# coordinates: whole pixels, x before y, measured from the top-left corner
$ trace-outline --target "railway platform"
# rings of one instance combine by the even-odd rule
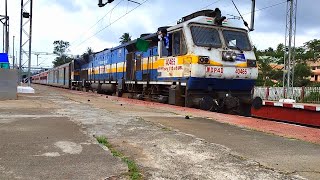
[[[103,150],[95,143],[93,136],[105,136],[115,149],[131,159],[138,165],[139,171],[145,179],[273,179],[320,179],[320,129],[260,119],[221,114],[193,109],[98,94],[38,85],[34,85],[35,94],[19,95],[17,101],[0,102],[0,134],[2,138],[0,156],[0,179],[16,179],[20,177],[34,177],[52,179],[58,178],[77,179],[99,179],[110,177],[120,179],[126,172],[125,164],[118,159],[112,157],[108,149]]]
[[[320,104],[313,104],[293,103],[289,103],[270,101],[264,101],[262,107],[258,109],[252,108],[252,115],[255,117],[268,119],[273,120],[293,123],[310,126],[320,127]]]

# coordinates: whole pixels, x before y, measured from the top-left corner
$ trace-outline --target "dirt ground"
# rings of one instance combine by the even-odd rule
[[[35,85],[34,87],[37,93],[33,96],[34,102],[27,100],[20,104],[19,109],[27,106],[37,108],[48,108],[53,115],[66,118],[65,121],[73,121],[89,139],[95,136],[105,136],[115,148],[135,161],[138,165],[144,179],[274,179],[320,179],[320,146],[315,144],[256,131],[223,123],[211,119],[196,117],[192,117],[191,111],[182,113],[166,108],[156,108],[145,105],[136,105],[104,95],[93,94]],[[9,106],[17,107],[13,101],[5,105],[0,105],[0,109]],[[108,167],[101,165],[99,169],[108,169]],[[184,118],[187,114],[191,115],[189,120]]]

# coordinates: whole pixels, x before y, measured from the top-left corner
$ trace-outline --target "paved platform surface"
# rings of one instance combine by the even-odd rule
[[[94,140],[84,133],[82,128],[73,122],[67,117],[56,114],[55,110],[61,108],[59,105],[47,102],[44,98],[36,95],[29,95],[27,96],[19,96],[19,100],[13,101],[0,101],[0,179],[27,179],[34,180],[51,179],[81,179],[85,180],[92,179],[105,179],[112,176],[116,176],[121,177],[122,174],[127,172],[127,166],[118,159],[113,157],[110,153],[102,149]]]
[[[103,174],[118,175],[127,170],[122,163],[117,161],[92,141],[92,135],[104,135],[120,151],[136,161],[145,179],[320,179],[320,146],[317,137],[311,137],[320,133],[318,129],[260,120],[200,111],[192,109],[175,107],[161,104],[138,101],[43,86],[34,86],[37,95],[22,97],[18,102],[7,102],[5,106],[0,102],[0,148],[0,179],[10,179],[22,177],[36,177],[42,179],[98,179]],[[185,119],[185,115],[190,115],[191,119]],[[32,110],[37,108],[42,110]]]

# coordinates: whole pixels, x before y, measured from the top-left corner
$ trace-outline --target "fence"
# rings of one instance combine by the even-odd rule
[[[295,102],[311,103],[320,104],[320,87],[294,87],[288,91],[289,90],[282,88],[284,87],[255,87],[254,92],[254,96],[256,97],[260,97],[265,100],[275,101],[279,101],[279,100],[284,98],[284,97],[286,93],[288,97],[293,97],[291,98],[297,101]]]

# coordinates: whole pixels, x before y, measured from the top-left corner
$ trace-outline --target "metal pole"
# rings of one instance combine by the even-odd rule
[[[12,46],[13,51],[12,49],[13,55],[13,69],[15,69],[15,52],[14,45],[15,41],[14,43],[15,39],[15,36],[13,36],[13,48]]]
[[[37,67],[39,65],[38,60],[39,54],[36,54],[37,58]]]
[[[17,62],[18,64],[18,51],[16,49],[15,58],[16,67],[18,67]]]
[[[292,71],[291,66],[292,60],[291,62],[292,58],[292,36],[293,20],[293,0],[291,0],[290,11],[289,29],[289,42],[288,47],[289,45],[288,63],[288,68],[287,85],[287,92],[289,92],[291,85],[290,80],[291,82],[291,76],[290,76],[292,72],[290,71]]]
[[[18,77],[19,81],[20,86],[22,82],[22,33],[23,29],[22,24],[23,26],[22,22],[23,24],[23,0],[21,0],[21,14],[20,29],[20,45],[19,60],[19,79]]]
[[[250,31],[253,31],[254,29],[254,25],[255,11],[255,0],[252,0],[252,7],[251,20],[251,24]]]
[[[5,50],[5,33],[6,35],[5,30],[5,26],[3,24],[3,49],[2,51],[4,54]]]
[[[9,16],[7,16],[8,20],[7,18],[7,52],[9,55],[9,47],[10,39],[9,36],[10,38],[9,33],[9,26],[10,28],[9,23]]]
[[[29,57],[28,72],[28,86],[31,86],[31,81],[30,83],[31,75],[31,46],[32,42],[31,44],[32,40],[32,22],[33,14],[32,10],[33,2],[34,1],[30,0],[30,17],[29,15],[30,21],[30,27],[29,31],[30,29],[29,35],[30,39],[29,40]]]
[[[9,22],[8,22],[9,20],[7,6],[7,0],[5,0],[5,40],[6,38],[5,45],[5,52],[8,53],[9,53]]]

